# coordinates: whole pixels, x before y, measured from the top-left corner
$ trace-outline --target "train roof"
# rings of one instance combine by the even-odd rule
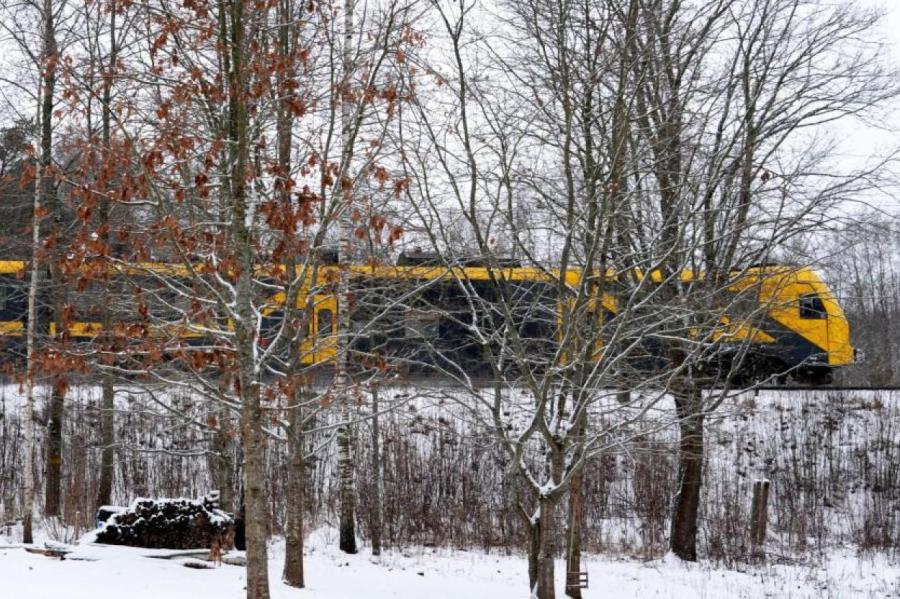
[[[378,278],[415,280],[443,278],[486,281],[496,279],[514,281],[558,282],[563,273],[561,269],[530,266],[503,266],[493,269],[486,266],[388,265],[352,265],[345,268],[353,274]],[[784,282],[800,282],[821,283],[822,279],[814,269],[803,265],[765,264],[732,270],[728,281],[733,284],[751,284],[775,277]],[[211,273],[215,270],[210,265],[192,265],[152,262],[131,263],[113,262],[110,266],[113,271],[132,276],[190,277],[194,275]],[[0,261],[0,274],[24,276],[28,262],[15,260]],[[607,269],[605,278],[609,281],[621,280],[622,273],[627,272],[633,280],[640,281],[646,277],[646,271],[636,268],[626,271]],[[264,265],[258,267],[257,275],[277,279],[283,277],[287,267],[282,265]],[[704,279],[704,272],[684,268],[678,275],[681,282],[688,283]],[[327,280],[335,278],[343,267],[338,265],[323,265],[317,267],[317,272]],[[578,284],[584,275],[584,269],[572,268],[565,271],[565,283],[572,285]],[[651,274],[653,283],[661,283],[665,278],[661,269],[655,269]],[[100,271],[95,263],[80,268],[86,273]],[[312,269],[307,267],[305,275],[308,280],[312,280]],[[298,266],[298,272],[304,274],[303,266]],[[592,277],[599,277],[599,271],[595,271]]]

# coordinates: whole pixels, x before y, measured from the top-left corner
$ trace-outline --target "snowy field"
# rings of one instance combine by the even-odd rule
[[[623,450],[601,463],[608,484],[589,487],[594,500],[604,488],[606,498],[587,528],[590,540],[604,552],[584,559],[590,582],[585,599],[660,597],[677,599],[762,598],[900,598],[900,556],[895,548],[900,529],[900,394],[763,392],[738,396],[725,403],[709,421],[705,512],[700,524],[703,561],[688,566],[673,560],[638,557],[663,555],[668,512],[638,512],[638,479],[668,498],[673,470],[671,429],[662,430],[649,441],[635,441],[633,459]],[[308,588],[300,591],[280,584],[284,545],[276,538],[270,551],[272,596],[297,599],[478,598],[528,598],[526,560],[523,554],[424,548],[420,545],[442,537],[407,535],[376,561],[365,548],[355,557],[339,553],[335,531],[323,527],[310,536],[305,564]],[[213,569],[191,569],[184,562],[149,558],[168,552],[81,544],[64,561],[27,553],[18,545],[19,530],[5,538],[0,527],[0,599],[239,599],[244,596],[244,568],[225,564]],[[436,419],[454,415],[454,407],[417,398],[401,405],[390,433],[413,439],[410,456],[423,456],[415,465],[417,473],[442,472],[456,477],[469,458],[448,450],[464,446],[465,434],[458,445],[444,445],[448,462],[438,460],[442,429]],[[204,458],[169,459],[165,454],[138,452],[123,454],[131,471],[149,478],[150,491],[162,488],[161,494],[196,496],[207,490]],[[749,506],[749,483],[757,478],[772,480],[767,565],[750,565],[740,559]],[[95,388],[72,389],[69,440],[86,431]],[[127,419],[120,430],[139,431],[149,439],[132,438],[133,447],[155,446],[186,429],[166,430],[165,421],[136,424]],[[4,385],[0,389],[0,430],[15,440],[18,389]],[[420,522],[423,486],[395,498],[396,518]],[[433,505],[429,517],[443,525],[452,524],[461,499],[455,497]],[[486,494],[466,507],[484,511],[503,509],[503,501],[485,502]],[[145,416],[120,395],[123,419]],[[558,597],[563,598],[563,561],[557,561]],[[61,534],[40,530],[38,545]],[[6,460],[9,474],[16,475],[18,460]],[[5,523],[19,512],[10,502]],[[665,404],[651,418],[668,418]],[[450,532],[442,544],[462,542]],[[184,440],[191,447],[204,441],[192,437]],[[96,465],[87,460],[84,471],[96,472]],[[459,485],[459,478],[449,477],[442,484]],[[164,486],[170,478],[188,486]],[[334,521],[334,515],[322,509],[324,521]],[[467,546],[478,546],[475,534]],[[92,489],[89,476],[82,483]],[[468,514],[471,523],[481,516]]]
[[[656,597],[677,599],[764,598],[806,598],[827,599],[900,597],[900,565],[879,557],[860,556],[836,551],[820,563],[743,567],[738,570],[718,569],[707,564],[685,565],[673,559],[643,561],[590,556],[586,561],[590,584],[583,596],[607,599]],[[427,598],[432,599],[488,598],[507,599],[527,597],[525,557],[458,551],[423,549],[400,553],[391,551],[376,559],[363,552],[352,557],[338,552],[334,533],[318,531],[310,540],[306,563],[308,588],[302,591],[281,585],[282,544],[276,540],[272,546],[271,578],[274,598],[349,599]],[[227,565],[201,570],[185,567],[184,562],[147,557],[175,552],[82,544],[64,560],[26,553],[21,547],[9,545],[0,536],[0,596],[4,599],[224,599],[244,596],[244,568]]]

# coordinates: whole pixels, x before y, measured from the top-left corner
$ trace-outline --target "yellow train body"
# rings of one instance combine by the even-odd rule
[[[755,316],[750,318],[732,314],[725,307],[717,326],[706,332],[711,340],[724,345],[749,344],[753,355],[761,357],[774,368],[821,372],[854,363],[855,353],[850,341],[850,328],[840,304],[823,279],[811,267],[761,266],[735,273],[726,283],[730,293],[750,298]],[[580,287],[585,273],[574,268],[565,272],[551,269],[513,267],[493,269],[481,266],[353,266],[321,266],[307,268],[297,296],[297,308],[313,310],[307,315],[308,331],[301,345],[301,361],[307,365],[331,362],[337,353],[337,302],[333,282],[344,274],[363,288],[370,281],[414,287],[418,284],[440,281],[450,284],[469,281],[488,286],[498,281],[510,284],[542,284],[553,290],[558,329],[562,330],[567,312],[573,300],[564,294]],[[25,329],[21,290],[26,286],[26,263],[19,261],[0,261],[0,289],[19,289],[17,303],[0,308],[0,338],[22,337]],[[114,267],[111,276],[125,279],[139,277],[188,279],[204,273],[178,265],[148,263]],[[63,335],[52,322],[48,327],[49,336],[85,341],[92,339],[102,332],[102,325],[94,319],[76,319],[67,321]],[[210,335],[214,328],[176,322],[158,325],[148,334],[196,341]],[[588,299],[590,311],[601,305],[603,311],[614,316],[620,312],[619,298],[610,290]],[[284,304],[284,293],[272,293],[263,308],[263,314],[276,322]],[[659,285],[664,280],[661,272],[652,272],[647,282],[645,273],[631,271],[628,280],[649,288]],[[677,275],[682,286],[698,285],[704,276],[685,269]],[[259,268],[258,276],[272,280],[283,280],[283,266]],[[591,272],[594,281],[621,282],[622,276],[608,270],[603,277]],[[128,335],[130,329],[126,318],[114,324],[114,334]],[[223,331],[233,328],[226,322]],[[598,342],[597,355],[603,350]]]

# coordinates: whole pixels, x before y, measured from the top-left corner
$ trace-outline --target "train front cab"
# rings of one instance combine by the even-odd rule
[[[775,340],[771,353],[780,363],[780,367],[800,381],[814,383],[824,383],[831,380],[834,368],[854,363],[854,351],[850,343],[849,326],[843,310],[828,286],[814,270],[806,267],[797,268],[781,267],[775,271],[766,273],[762,278],[760,289],[760,302],[767,306],[766,323],[760,327]]]

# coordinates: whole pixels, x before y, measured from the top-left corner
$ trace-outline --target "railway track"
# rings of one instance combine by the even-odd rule
[[[831,391],[835,392],[848,391],[900,391],[900,386],[882,386],[878,387],[870,386],[847,386],[825,385],[766,385],[762,386],[748,388],[747,390],[784,391],[818,391],[827,392]]]

